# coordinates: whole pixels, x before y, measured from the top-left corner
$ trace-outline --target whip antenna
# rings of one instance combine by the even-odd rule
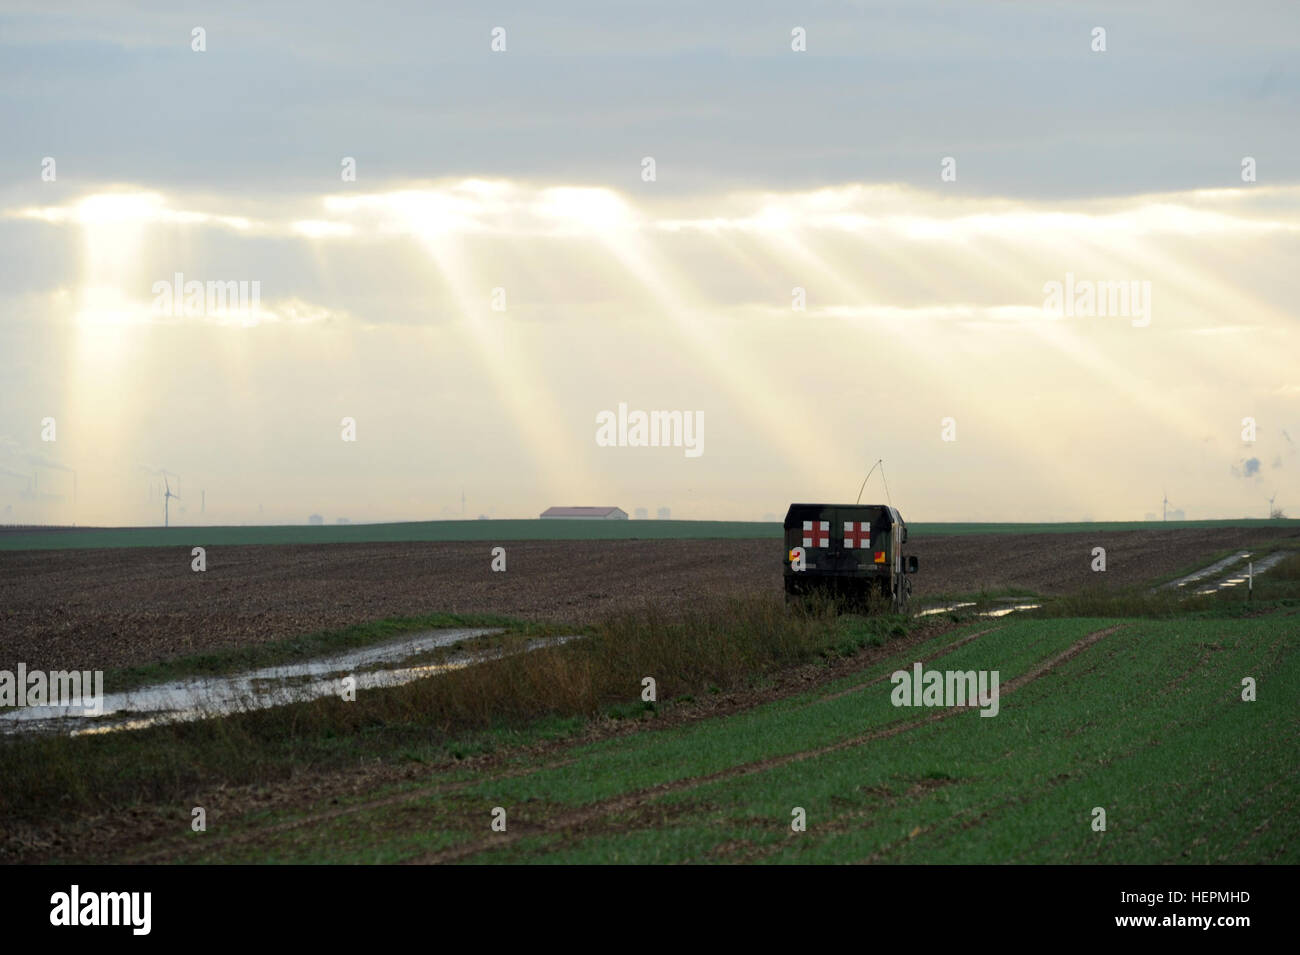
[[[856,502],[854,503],[860,503],[861,495],[870,476],[874,472],[877,467],[882,467],[882,479],[883,477],[883,459],[879,459],[872,467],[865,478],[860,487]]]

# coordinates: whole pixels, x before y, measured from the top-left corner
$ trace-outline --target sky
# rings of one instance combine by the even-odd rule
[[[891,500],[910,521],[1140,520],[1168,509],[1189,519],[1300,514],[1300,328],[1300,8],[1293,3],[835,3],[483,4],[313,5],[311,13],[259,4],[10,3],[0,18],[0,524],[161,524],[166,504],[173,524],[228,524],[534,517],[549,505],[612,505],[685,519],[777,520],[792,501],[852,501],[872,464],[882,458],[889,489],[873,474],[863,500]],[[636,414],[662,411],[687,424],[686,437],[637,447]]]

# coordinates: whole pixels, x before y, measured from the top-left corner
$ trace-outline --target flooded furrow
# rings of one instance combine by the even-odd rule
[[[1038,603],[1015,603],[1008,606],[991,610],[970,614],[975,617],[992,618],[1002,617],[1018,611],[1037,609],[1042,605]],[[916,612],[915,616],[920,617],[955,611],[970,607],[976,606],[976,602],[963,602],[955,604],[930,608]]]
[[[1192,573],[1163,584],[1159,589],[1179,589],[1198,582],[1221,572],[1238,563],[1249,559],[1251,553],[1245,550],[1228,556]]]
[[[1231,568],[1229,572],[1207,586],[1194,590],[1195,595],[1208,595],[1247,583],[1252,573],[1257,576],[1267,571],[1285,559],[1292,552],[1280,550],[1253,561],[1253,554],[1248,551],[1242,551],[1224,558],[1195,572],[1162,585],[1156,589],[1180,589],[1203,582]]]
[[[164,723],[193,721],[342,695],[348,690],[360,691],[401,685],[503,657],[563,643],[577,637],[536,638],[517,648],[465,648],[435,663],[414,663],[404,666],[388,666],[466,641],[504,632],[496,629],[451,629],[420,632],[386,643],[299,663],[263,668],[229,676],[191,678],[150,685],[123,692],[104,694],[94,707],[31,706],[0,713],[0,733],[65,732],[71,735],[139,729]]]
[[[1277,551],[1256,561],[1247,561],[1246,567],[1237,567],[1234,572],[1220,580],[1212,586],[1196,590],[1197,595],[1212,594],[1219,591],[1239,586],[1248,582],[1252,576],[1257,576],[1267,571],[1278,564],[1288,556],[1288,551]]]

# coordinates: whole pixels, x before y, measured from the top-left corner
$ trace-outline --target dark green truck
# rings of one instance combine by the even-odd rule
[[[784,522],[785,551],[784,581],[787,598],[805,596],[820,592],[852,605],[867,606],[874,597],[888,602],[895,612],[905,612],[912,589],[908,575],[917,573],[917,558],[902,553],[907,540],[907,525],[895,507],[881,505],[798,504],[791,504]]]

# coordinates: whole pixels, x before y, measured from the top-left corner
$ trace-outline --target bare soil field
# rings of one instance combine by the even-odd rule
[[[258,643],[390,617],[435,612],[490,613],[576,624],[651,603],[661,608],[684,607],[701,593],[773,591],[781,588],[782,545],[769,540],[548,541],[500,542],[507,550],[507,572],[493,574],[488,543],[398,543],[209,547],[206,573],[192,572],[189,548],[165,548],[0,552],[0,667],[106,669]],[[1300,535],[1291,528],[1175,528],[1137,531],[1058,534],[1000,534],[916,538],[906,548],[919,556],[921,573],[914,580],[916,598],[1014,587],[1056,595],[1096,587],[1122,590],[1206,562],[1220,552]],[[1108,570],[1103,574],[1090,571],[1092,547],[1106,547]]]

